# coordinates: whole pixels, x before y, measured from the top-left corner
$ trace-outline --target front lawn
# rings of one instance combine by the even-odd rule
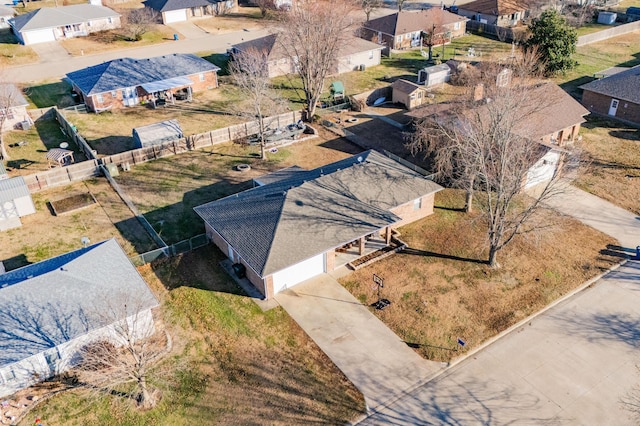
[[[572,219],[560,216],[554,212],[546,212],[546,218],[552,226],[530,234],[519,236],[497,256],[501,268],[494,270],[487,266],[486,232],[477,215],[469,215],[456,210],[464,205],[464,193],[452,190],[446,190],[437,194],[434,215],[401,228],[401,239],[408,243],[408,248],[391,257],[352,273],[341,280],[342,284],[363,303],[369,305],[378,299],[372,285],[372,273],[384,278],[383,296],[393,303],[383,311],[371,310],[391,329],[428,360],[448,361],[473,348],[560,297],[590,278],[600,273],[620,259],[599,252],[606,249],[608,244],[615,244],[614,240]],[[462,349],[457,342],[460,338],[467,344]]]
[[[0,66],[16,66],[36,62],[38,61],[38,56],[32,48],[20,44],[15,36],[11,33],[9,29],[0,29]]]
[[[110,397],[89,400],[82,391],[70,391],[57,395],[36,408],[21,424],[32,425],[34,417],[40,417],[44,424],[87,425],[157,425],[262,424],[279,425],[302,424],[347,424],[364,412],[364,401],[361,395],[327,357],[280,307],[264,312],[236,286],[217,264],[225,257],[211,245],[197,251],[140,268],[142,275],[164,302],[161,309],[174,341],[174,350],[161,369],[170,370],[154,383],[159,385],[163,392],[162,400],[154,410],[143,412],[132,409],[125,411]]]
[[[580,146],[584,154],[585,165],[576,182],[578,187],[640,216],[640,130],[609,119],[592,117],[583,125],[580,134],[584,137]]]

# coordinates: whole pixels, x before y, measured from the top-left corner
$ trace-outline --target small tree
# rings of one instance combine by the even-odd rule
[[[401,12],[403,9],[404,3],[405,5],[406,0],[396,0],[397,7],[399,12]]]
[[[265,144],[265,133],[268,126],[267,117],[282,113],[286,108],[286,101],[272,89],[267,66],[268,56],[265,51],[251,48],[235,55],[229,66],[229,71],[235,84],[239,88],[244,100],[236,109],[237,113],[251,120],[258,120],[258,134],[261,150],[261,158],[266,159]]]
[[[536,141],[526,136],[535,129],[522,128],[527,119],[558,100],[549,97],[543,86],[534,84],[529,75],[523,77],[517,67],[510,83],[496,84],[497,72],[485,71],[481,87],[476,80],[473,88],[484,90],[481,101],[479,96],[451,104],[447,110],[428,118],[417,124],[415,133],[411,136],[410,147],[415,151],[424,151],[432,156],[438,172],[450,183],[467,191],[466,209],[470,211],[474,199],[486,222],[489,251],[488,263],[493,267],[498,267],[497,254],[529,223],[544,201],[558,193],[558,183],[563,175],[564,162],[560,160],[553,178],[534,196],[523,195],[523,186],[532,166],[540,161],[546,149]],[[476,189],[481,191],[480,195],[473,197]]]
[[[383,1],[381,0],[362,0],[361,4],[364,12],[366,16],[366,21],[370,21],[370,16],[373,11],[383,6]]]
[[[107,303],[100,312],[106,323],[122,318],[127,318],[114,322],[110,329],[110,335],[86,345],[80,349],[81,361],[77,369],[80,380],[94,388],[99,395],[105,392],[126,396],[134,400],[140,409],[152,409],[158,401],[157,391],[151,387],[150,380],[153,369],[162,358],[171,344],[169,334],[156,329],[153,319],[148,313],[135,303],[129,304],[121,300],[111,304]],[[133,385],[133,392],[122,392],[123,386]]]
[[[279,34],[278,40],[294,70],[301,80],[305,97],[305,115],[306,120],[312,121],[315,114],[317,104],[323,92],[326,77],[335,70],[339,59],[339,54],[345,43],[352,35],[357,25],[353,20],[351,14],[355,9],[355,3],[351,0],[329,1],[298,0],[290,12],[283,17],[283,27]]]
[[[542,13],[538,19],[534,19],[529,27],[531,34],[525,43],[525,49],[530,49],[535,47],[545,65],[546,69],[549,74],[553,74],[559,72],[564,72],[575,67],[578,63],[570,57],[576,52],[577,35],[576,30],[568,26],[564,18],[554,9],[547,9]]]
[[[258,7],[260,9],[261,15],[264,18],[270,10],[275,10],[276,8],[275,0],[255,0],[254,2]]]
[[[146,8],[129,9],[122,12],[122,28],[128,40],[135,41],[140,41],[143,35],[150,31],[155,23],[156,24],[158,20],[158,13],[151,8],[145,7]]]

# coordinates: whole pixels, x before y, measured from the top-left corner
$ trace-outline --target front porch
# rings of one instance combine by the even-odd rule
[[[335,250],[335,269],[346,265],[355,270],[389,256],[394,253],[405,248],[406,244],[391,234],[394,232],[389,228],[383,233],[374,233],[344,245]]]

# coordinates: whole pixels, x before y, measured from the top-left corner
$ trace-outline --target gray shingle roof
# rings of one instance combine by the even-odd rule
[[[107,324],[99,311],[108,302],[129,301],[128,312],[122,312],[122,316],[135,314],[135,310],[145,310],[157,306],[158,302],[144,281],[115,240],[112,239],[21,268],[0,275],[0,355],[0,367],[7,365],[54,347]]]
[[[211,5],[215,1],[203,0],[147,0],[143,2],[144,5],[160,12],[165,12],[169,11],[185,9],[193,7],[198,7]]]
[[[501,16],[518,12],[529,10],[529,6],[524,1],[512,0],[476,0],[459,6],[460,9],[467,10],[478,13],[494,16]]]
[[[632,68],[604,78],[590,82],[579,87],[581,89],[605,95],[614,98],[638,104],[640,104],[640,65]]]
[[[67,25],[77,24],[97,19],[120,16],[118,13],[104,6],[85,4],[56,7],[52,8],[48,7],[43,8],[15,17],[11,22],[16,31],[20,32],[24,31],[51,28]]]
[[[464,22],[469,19],[438,8],[431,8],[426,10],[416,11],[403,11],[374,19],[365,23],[363,27],[376,31],[395,36],[412,32],[431,30],[432,26],[436,24],[436,33],[444,32],[443,26],[457,22]]]
[[[263,277],[392,224],[400,220],[390,209],[425,195],[440,191],[442,187],[383,155],[374,151],[368,151],[306,172],[296,173],[294,177],[242,192],[195,208],[196,213],[220,234],[256,272]]]
[[[87,96],[108,92],[126,87],[135,87],[147,83],[178,77],[183,77],[204,72],[221,70],[217,66],[193,54],[174,53],[170,55],[158,56],[151,58],[143,59],[125,58],[117,59],[69,73],[66,77],[73,83]]]
[[[30,195],[28,187],[23,177],[21,176],[5,179],[0,179],[0,203],[14,200],[18,198]],[[6,172],[3,166],[0,169],[0,175],[4,171],[6,175]]]

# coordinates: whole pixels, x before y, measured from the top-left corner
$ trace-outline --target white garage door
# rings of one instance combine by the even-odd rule
[[[324,253],[273,274],[273,280],[274,294],[284,290],[324,272]]]
[[[559,159],[559,154],[554,152],[549,152],[530,169],[527,174],[527,179],[525,188],[530,188],[534,186],[547,181],[553,178]]]
[[[163,12],[164,16],[164,23],[167,24],[175,22],[179,22],[186,21],[187,19],[186,9],[180,9],[182,10],[178,10]]]
[[[47,42],[55,41],[55,36],[52,29],[45,29],[39,30],[29,31],[22,34],[25,39],[25,44],[33,44]]]

